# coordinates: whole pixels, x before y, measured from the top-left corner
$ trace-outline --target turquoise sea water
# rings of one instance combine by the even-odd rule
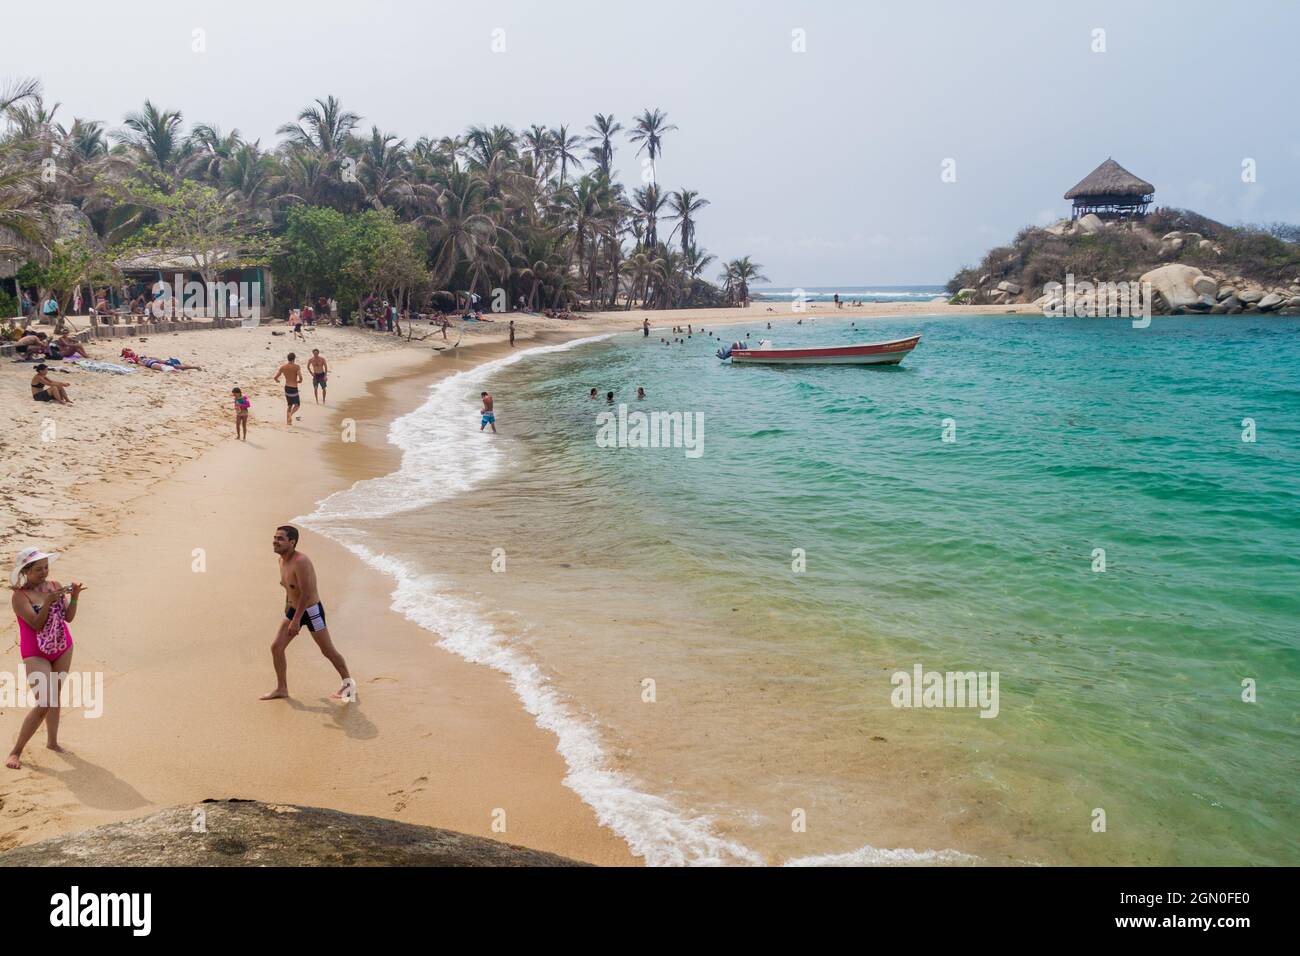
[[[649,863],[1032,863],[1207,864],[1300,863],[1295,807],[1300,719],[1300,319],[1158,318],[1145,330],[1124,321],[994,317],[794,320],[755,305],[756,323],[682,336],[663,330],[517,354],[437,383],[425,405],[395,423],[389,438],[404,450],[400,471],[326,500],[308,525],[334,535],[398,580],[395,605],[458,654],[503,670],[538,723],[556,733],[573,789]],[[900,367],[734,368],[713,356],[719,345],[748,335],[786,346],[876,341],[921,332],[924,340]],[[599,415],[619,405],[701,417],[704,438],[698,457],[681,448],[601,447]],[[922,671],[999,674],[997,716],[962,707],[897,708],[894,676]],[[479,434],[476,401],[483,386],[494,392],[500,434]],[[586,398],[590,388],[617,393],[614,406]]]
[[[985,814],[991,826],[969,847],[958,829],[944,832],[943,846],[987,851],[1000,830],[1027,829],[1029,837],[1010,854],[1049,862],[1300,863],[1295,807],[1300,687],[1300,320],[1157,318],[1147,330],[1124,321],[971,317],[774,323],[719,329],[720,339],[767,337],[786,346],[874,341],[922,331],[922,345],[900,367],[771,369],[720,365],[707,333],[670,346],[629,334],[509,368],[491,380],[503,425],[527,451],[516,467],[557,490],[555,529],[580,542],[564,564],[589,560],[632,588],[663,595],[660,629],[691,620],[676,654],[699,652],[696,693],[707,694],[709,668],[735,682],[738,663],[711,664],[721,642],[755,651],[755,681],[769,679],[776,659],[812,683],[786,695],[789,717],[814,721],[849,776],[872,770],[847,764],[863,720],[891,726],[920,752],[942,753],[947,761],[933,795],[947,813]],[[638,408],[704,414],[704,453],[695,459],[676,449],[598,448],[592,419],[603,406],[582,398],[592,386]],[[924,669],[1000,672],[1000,715],[889,709],[890,673]],[[687,772],[710,776],[709,759],[739,774],[761,749],[741,736],[732,752],[686,756],[672,769],[678,800],[692,801]],[[626,730],[628,766],[667,737]],[[688,719],[732,726],[721,699]],[[817,768],[818,785],[834,788],[835,766]],[[806,572],[792,571],[793,549],[806,553]],[[1247,679],[1256,682],[1257,703],[1241,700]],[[566,641],[557,637],[549,649],[564,661]],[[582,660],[600,667],[600,653],[587,647]],[[1094,832],[1098,808],[1106,812],[1106,832]],[[908,782],[913,799],[926,799],[926,787]],[[855,842],[882,845],[864,829]],[[581,681],[568,688],[582,707]],[[981,812],[984,798],[1007,805]]]

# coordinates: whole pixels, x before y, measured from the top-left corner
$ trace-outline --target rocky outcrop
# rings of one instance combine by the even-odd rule
[[[1077,289],[1086,289],[1086,283],[1122,286],[1135,281],[1152,281],[1155,312],[1236,314],[1236,309],[1254,315],[1294,314],[1300,306],[1300,245],[1253,229],[1230,227],[1187,210],[1160,209],[1143,218],[1105,221],[1091,214],[1022,230],[1011,244],[992,249],[977,266],[962,269],[954,276],[949,288],[962,290],[950,301],[1000,304],[1031,303],[1044,309],[1061,297],[1047,295],[1054,284],[1068,284],[1072,275]],[[1234,301],[1220,310],[1217,305],[1235,297]]]
[[[1159,297],[1157,304],[1163,306],[1163,311],[1174,312],[1191,308],[1200,309],[1203,305],[1206,310],[1213,307],[1215,300],[1204,301],[1205,297],[1196,289],[1194,283],[1202,274],[1198,268],[1179,264],[1169,264],[1147,272],[1140,277],[1140,283],[1149,283],[1153,294]]]
[[[584,865],[560,856],[442,829],[312,807],[268,804],[255,801],[229,800],[172,808],[133,821],[107,825],[76,834],[55,837],[0,854],[1,866],[448,866],[573,866]]]

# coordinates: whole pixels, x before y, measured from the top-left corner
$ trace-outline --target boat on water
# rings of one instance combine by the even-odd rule
[[[883,342],[838,346],[781,349],[773,347],[770,341],[764,340],[756,347],[749,347],[740,341],[716,352],[721,361],[729,360],[736,364],[799,365],[897,365],[916,347],[921,338],[920,334],[907,338]]]

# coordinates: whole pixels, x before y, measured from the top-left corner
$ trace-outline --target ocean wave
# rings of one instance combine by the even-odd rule
[[[468,603],[445,597],[446,584],[434,575],[422,575],[400,560],[380,554],[345,536],[339,542],[367,564],[395,578],[392,608],[439,637],[436,644],[470,662],[485,665],[506,675],[515,694],[540,728],[556,735],[557,749],[569,769],[563,782],[594,810],[598,821],[624,839],[633,854],[643,857],[648,865],[762,865],[762,857],[742,845],[715,835],[712,817],[684,813],[670,801],[638,788],[636,782],[624,774],[609,769],[595,726],[575,713],[555,689],[539,665],[508,644]]]
[[[613,333],[520,351],[447,377],[431,386],[429,397],[418,409],[393,421],[386,440],[402,450],[401,467],[391,475],[359,481],[348,489],[332,494],[321,502],[310,517],[315,523],[380,518],[411,510],[470,491],[494,475],[502,465],[504,454],[497,441],[467,425],[477,417],[478,397],[474,389],[499,370],[527,357],[562,351],[610,338]]]

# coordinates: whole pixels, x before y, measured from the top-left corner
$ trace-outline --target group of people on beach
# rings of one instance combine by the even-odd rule
[[[78,581],[65,586],[49,578],[49,565],[59,554],[30,546],[18,554],[10,576],[11,606],[18,626],[20,653],[35,703],[24,718],[5,766],[20,770],[23,750],[42,725],[46,728],[47,748],[59,753],[60,681],[71,667],[73,642],[70,624],[78,615],[79,599],[86,586]],[[259,700],[288,699],[286,649],[304,627],[311,634],[320,651],[336,670],[343,683],[330,699],[343,702],[357,701],[357,687],[344,658],[332,641],[313,563],[298,547],[300,535],[296,526],[282,525],[275,529],[271,544],[279,560],[280,584],[285,593],[285,609],[270,648],[277,685]],[[300,388],[305,374],[292,351],[277,369],[273,381],[283,382],[288,426],[301,406]],[[306,364],[317,403],[326,402],[329,365],[321,351],[314,348]],[[231,389],[237,439],[246,440],[251,401],[241,388]],[[35,369],[44,401],[67,402],[66,384],[47,378],[48,366],[41,362]],[[162,361],[124,349],[122,357],[144,368],[195,369],[176,360]],[[487,390],[481,391],[480,431],[496,428],[493,396]],[[646,399],[645,387],[636,388],[636,399]],[[606,404],[614,404],[615,392],[606,392]],[[588,398],[598,400],[598,391],[593,386]],[[514,327],[511,321],[509,340],[514,346]],[[34,394],[39,384],[33,380]]]
[[[272,381],[279,383],[283,380],[283,391],[286,404],[286,425],[292,426],[296,413],[301,410],[301,400],[300,387],[304,379],[303,367],[298,364],[296,353],[290,352],[283,363],[277,369]],[[326,404],[329,372],[328,361],[319,349],[314,348],[306,364],[306,371],[311,377],[314,399],[316,404]],[[251,399],[239,386],[231,389],[236,439],[247,441],[247,431],[251,408]]]

